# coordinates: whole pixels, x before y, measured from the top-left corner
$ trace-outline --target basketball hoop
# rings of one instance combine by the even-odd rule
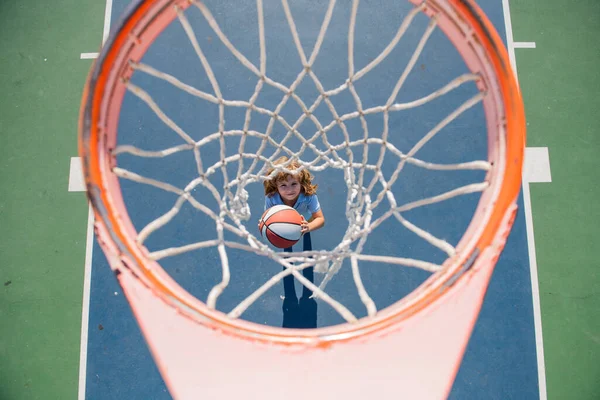
[[[94,209],[96,236],[117,276],[170,391],[175,398],[227,398],[255,393],[261,398],[347,397],[398,394],[405,398],[436,399],[447,396],[459,366],[494,267],[513,224],[520,185],[525,136],[525,122],[521,95],[500,37],[472,0],[409,0],[414,6],[400,23],[396,34],[382,53],[363,69],[354,69],[350,44],[347,82],[337,88],[322,88],[312,68],[336,3],[330,1],[312,54],[304,54],[287,0],[282,3],[302,61],[298,79],[313,79],[320,92],[319,101],[329,106],[329,99],[347,90],[357,99],[357,110],[320,124],[313,138],[299,132],[301,122],[283,121],[276,110],[262,109],[250,100],[226,100],[219,92],[205,93],[141,62],[144,54],[167,26],[178,21],[187,34],[211,82],[215,79],[185,13],[190,6],[200,13],[232,55],[257,77],[257,94],[265,84],[281,91],[284,97],[304,107],[302,120],[314,120],[313,108],[297,96],[294,85],[288,87],[272,79],[266,70],[262,0],[257,0],[261,65],[255,66],[227,39],[206,4],[195,0],[136,1],[118,23],[92,69],[85,89],[81,111],[79,147],[90,201]],[[249,213],[245,186],[268,178],[266,169],[289,172],[286,164],[275,166],[272,161],[285,152],[300,160],[301,167],[317,171],[329,168],[343,170],[348,189],[347,210],[349,227],[340,245],[329,252],[280,253],[270,249],[254,236],[255,221],[244,226]],[[379,107],[362,109],[354,85],[380,63],[399,42],[415,17],[426,15],[431,20],[400,79],[390,84],[396,94],[406,79],[432,31],[441,29],[456,49],[470,71],[432,94],[408,104],[391,101]],[[183,189],[150,179],[118,166],[117,155],[127,153],[143,157],[158,157],[180,151],[195,151],[208,141],[222,139],[225,135],[254,136],[275,149],[272,154],[221,156],[222,165],[246,158],[250,163],[220,189],[210,183],[211,173],[224,165],[203,166],[198,160],[198,178]],[[130,81],[135,73],[149,74],[220,108],[239,107],[262,114],[286,127],[287,135],[281,142],[274,141],[268,132],[253,132],[246,126],[227,131],[217,126],[215,135],[196,142],[161,110],[149,94]],[[367,115],[416,108],[471,81],[480,92],[460,105],[423,137],[409,152],[401,153],[384,138],[367,137],[321,148],[315,144],[330,128]],[[143,245],[146,238],[170,220],[176,211],[164,215],[138,232],[131,221],[121,190],[120,179],[127,179],[160,188],[179,196],[175,208],[186,202],[215,220],[220,234],[218,239],[152,252]],[[348,320],[347,324],[304,330],[267,327],[237,318],[272,285],[290,273]],[[439,165],[418,159],[416,152],[465,110],[481,102],[485,113],[488,143],[487,159],[453,165]],[[273,258],[287,268],[228,314],[215,310],[215,302],[229,281],[227,248],[240,249]],[[472,192],[481,192],[480,202],[462,239],[454,247],[402,218],[403,211]],[[154,153],[118,143],[118,121],[126,91],[142,99],[157,116],[183,139],[184,144]],[[389,189],[406,163],[429,169],[478,169],[486,172],[485,180],[409,204],[398,205]],[[365,260],[425,269],[433,274],[412,293],[383,310],[376,310],[360,281],[358,263]],[[223,266],[223,279],[203,302],[184,290],[160,265],[161,258],[210,246],[218,248]],[[362,254],[361,249],[370,232],[387,218],[394,219],[449,256],[442,265],[404,258]],[[369,312],[367,318],[358,319],[325,292],[327,282],[335,275],[343,258],[350,260],[359,294]],[[363,175],[365,169],[379,170],[381,164],[354,160],[349,151],[369,143],[381,146],[398,157],[398,165],[390,179],[368,181]],[[193,185],[205,187],[222,201],[218,210],[211,210],[190,195]],[[319,268],[327,275],[319,287],[306,280],[299,271],[302,266]],[[358,1],[354,1],[348,26],[349,43],[353,43]],[[368,212],[387,199],[391,211],[376,219]],[[288,137],[302,141],[301,151],[292,151],[284,145]],[[241,238],[240,244],[225,240],[222,231],[232,232]],[[317,154],[314,158],[302,159],[305,148]],[[376,184],[383,187],[379,193],[370,195]],[[215,366],[199,370],[199,365]]]

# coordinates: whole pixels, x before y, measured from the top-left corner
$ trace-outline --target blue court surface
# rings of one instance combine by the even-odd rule
[[[520,199],[518,218],[494,273],[487,296],[450,396],[454,399],[539,399],[532,297],[523,204]],[[169,395],[101,249],[95,243],[93,253],[87,358],[86,399],[170,399]],[[366,116],[370,137],[378,137],[389,128],[389,141],[405,153],[456,107],[478,93],[473,83],[468,83],[436,100],[414,109],[390,113],[387,128],[381,112]],[[155,77],[137,71],[131,82],[148,92],[162,111],[195,140],[218,131],[219,107],[184,92]],[[487,143],[482,107],[480,103],[456,118],[418,152],[418,158],[434,163],[455,163],[486,159]],[[225,99],[248,101],[255,91],[257,77],[233,57],[195,6],[185,12]],[[422,98],[467,71],[463,62],[440,31],[435,30],[394,102],[400,103]],[[355,34],[354,63],[358,71],[379,55],[396,33],[404,15],[412,8],[406,2],[362,1],[359,6]],[[142,62],[169,74],[202,91],[214,94],[214,89],[180,23],[176,20],[149,50]],[[364,109],[385,104],[429,21],[418,14],[401,41],[381,63],[355,84]],[[267,55],[266,72],[270,78],[289,87],[303,68],[280,2],[265,1],[264,12]],[[161,150],[184,143],[180,137],[161,122],[148,105],[129,92],[124,99],[119,127],[119,142],[146,150]],[[284,316],[284,285],[278,282],[240,317],[256,323],[277,326],[307,326],[315,321],[319,328],[344,322],[337,312],[320,300],[297,305],[304,313]],[[311,234],[313,250],[325,250],[337,246],[347,227],[345,204],[348,192],[341,169],[330,168],[314,173],[320,202],[327,221],[324,228]],[[415,208],[403,214],[410,222],[455,246],[467,226],[480,194],[473,193],[424,207]],[[432,171],[407,164],[391,190],[398,204],[409,203],[483,180],[485,171]],[[342,85],[348,76],[348,25],[351,2],[340,2],[334,9],[328,33],[312,69],[327,90]],[[282,268],[266,257],[239,250],[227,249],[232,281],[217,301],[217,309],[228,312]],[[215,247],[166,258],[160,263],[182,287],[203,301],[221,278],[221,261]],[[206,2],[219,26],[240,52],[255,66],[260,65],[258,40],[257,16],[255,1],[237,1],[234,7],[219,0]],[[361,262],[362,282],[380,310],[417,288],[431,273],[417,269],[379,263]],[[362,253],[408,257],[440,264],[447,256],[390,218],[370,234]],[[151,251],[217,238],[214,221],[186,203],[172,221],[149,236],[145,244]],[[124,153],[118,156],[119,167],[183,188],[198,175],[193,155],[188,149],[162,158],[143,158]],[[122,178],[121,185],[132,220],[138,231],[173,207],[177,195]],[[300,0],[290,4],[305,54],[311,55],[328,2]],[[358,316],[366,316],[347,261],[326,287],[326,292]],[[247,229],[258,236],[255,226],[265,201],[261,182],[247,185],[252,216]],[[482,0],[478,2],[503,37],[505,27],[501,0]],[[266,84],[256,99],[256,105],[272,111],[282,99],[282,92]],[[243,129],[247,108],[225,107],[225,130]],[[330,98],[340,116],[356,110],[356,102],[347,90]],[[206,167],[220,160],[221,145],[217,139],[199,149]],[[305,78],[295,91],[309,106],[319,94],[312,80]],[[217,189],[237,175],[237,161],[210,176]],[[303,114],[298,104],[290,100],[278,113],[284,120],[294,122]],[[269,117],[254,112],[248,128],[261,133],[268,129]],[[207,189],[198,186],[192,195],[215,211],[217,204]],[[388,153],[381,167],[384,178],[389,179],[398,164],[398,157]],[[358,118],[346,122],[352,141],[364,135]],[[330,110],[322,104],[313,113],[325,126],[333,120]],[[226,137],[226,156],[237,154],[240,136]],[[112,23],[126,10],[127,2],[120,0],[113,3]],[[318,130],[310,120],[297,128],[307,138]],[[246,153],[258,153],[261,141],[250,137],[245,145]],[[338,127],[328,132],[329,143],[341,143],[344,135]],[[278,142],[287,134],[285,127],[275,123],[271,136]],[[380,155],[380,146],[369,146],[367,156],[372,165]],[[300,149],[301,141],[292,138],[286,145],[293,151]],[[385,200],[374,212],[374,219],[387,211]],[[352,149],[355,159],[363,159],[362,146]],[[311,160],[316,156],[309,148],[302,159]],[[365,182],[370,182],[374,173],[366,171]],[[266,148],[263,155],[270,157],[275,150]],[[301,285],[296,281],[297,297],[301,297]],[[288,286],[286,301],[294,297]],[[315,285],[324,277],[315,273]],[[244,160],[247,169],[252,160]],[[382,188],[376,184],[373,193]]]

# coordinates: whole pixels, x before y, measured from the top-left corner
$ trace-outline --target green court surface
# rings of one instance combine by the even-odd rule
[[[536,49],[518,49],[516,53],[519,79],[522,87],[528,122],[528,146],[548,146],[552,171],[552,184],[531,184],[531,193],[540,292],[548,399],[600,399],[600,276],[597,257],[597,238],[599,233],[600,211],[597,200],[600,196],[598,157],[600,146],[600,120],[598,116],[600,80],[600,43],[595,39],[600,32],[600,2],[587,0],[578,2],[512,0],[511,9],[515,41],[519,40],[536,42]]]
[[[105,15],[105,2],[58,0],[51,3],[0,2],[0,184],[2,189],[0,207],[0,400],[41,399],[74,399],[78,397],[82,308],[88,210],[84,193],[68,191],[70,159],[77,156],[77,121],[82,88],[92,60],[80,58],[81,53],[97,52],[102,39]],[[597,94],[600,89],[600,1],[564,2],[553,0],[510,0],[513,39],[515,45],[516,62],[528,120],[528,147],[548,148],[552,182],[529,184],[536,251],[529,255],[536,258],[542,325],[547,399],[600,399],[600,282],[596,248],[600,222],[598,174],[598,154],[600,150],[600,101]],[[509,0],[496,0],[508,7]]]

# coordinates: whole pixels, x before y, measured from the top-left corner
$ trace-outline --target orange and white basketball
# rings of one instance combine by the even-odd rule
[[[276,205],[266,210],[261,217],[259,224],[259,228],[262,237],[266,237],[269,242],[275,247],[284,249],[292,246],[301,238],[301,229],[302,217],[294,208],[284,205]]]

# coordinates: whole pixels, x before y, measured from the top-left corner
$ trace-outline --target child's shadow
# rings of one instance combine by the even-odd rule
[[[293,275],[289,275],[282,279],[284,285],[283,318],[282,328],[317,328],[317,304],[315,299],[311,298],[313,292],[302,284],[302,297],[298,300],[295,289],[295,281]],[[308,251],[312,250],[312,246],[310,233],[306,233],[303,237],[303,251]],[[314,274],[313,267],[309,267],[302,271],[304,277],[314,284]],[[283,250],[287,252],[292,252],[292,247]]]

